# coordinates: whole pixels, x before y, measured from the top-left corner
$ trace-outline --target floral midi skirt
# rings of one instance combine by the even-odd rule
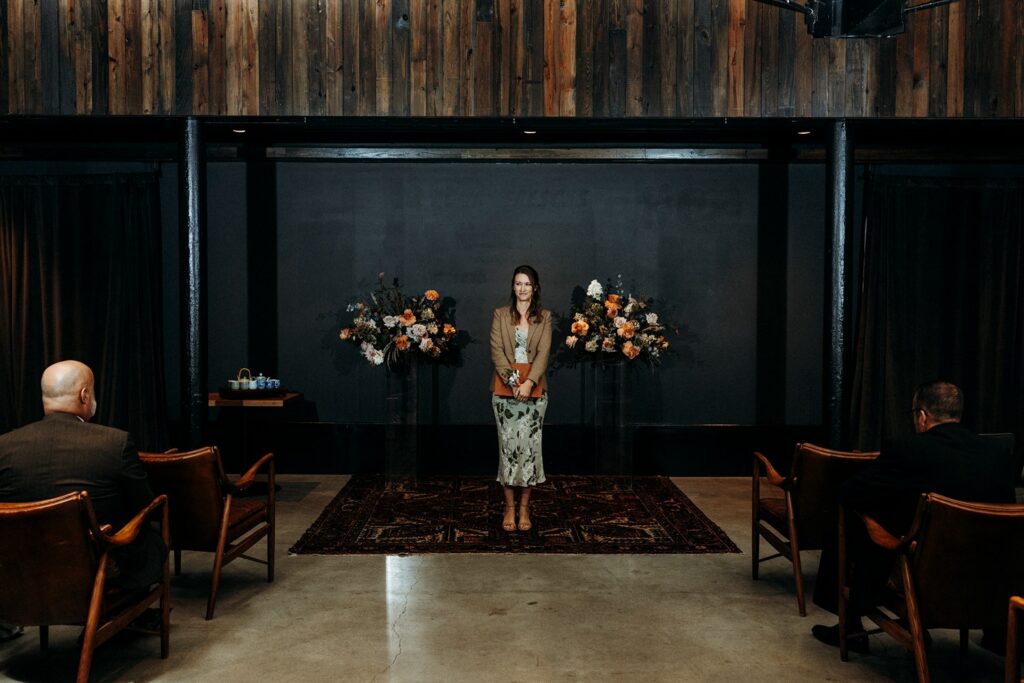
[[[542,428],[548,401],[547,392],[539,398],[521,402],[511,398],[492,395],[492,404],[498,432],[499,450],[499,463],[497,479],[503,486],[517,487],[532,486],[545,481],[542,454]]]

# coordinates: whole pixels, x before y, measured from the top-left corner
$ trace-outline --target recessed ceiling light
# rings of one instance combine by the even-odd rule
[[[240,129],[232,129],[232,132],[236,133],[241,134],[246,132],[244,128]]]
[[[797,134],[800,135],[810,135],[812,131],[806,130],[800,130],[802,131],[797,131]]]
[[[535,130],[523,130],[523,133],[527,135],[531,135],[536,134],[537,131]]]

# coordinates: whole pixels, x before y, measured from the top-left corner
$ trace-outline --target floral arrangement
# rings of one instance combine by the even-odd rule
[[[390,285],[384,283],[384,272],[378,276],[378,287],[370,295],[368,302],[360,301],[349,305],[346,310],[355,313],[351,325],[342,328],[338,336],[342,341],[358,345],[362,356],[372,365],[384,365],[392,371],[400,369],[415,359],[442,361],[453,355],[459,348],[461,335],[451,321],[451,308],[435,289],[428,289],[421,296],[405,297],[396,277]]]
[[[654,300],[624,293],[620,275],[616,287],[609,286],[607,292],[598,280],[592,280],[587,288],[585,299],[575,304],[570,314],[571,324],[564,342],[572,361],[585,360],[600,362],[632,361],[640,358],[652,364],[658,364],[671,345],[664,337],[669,328],[651,308]]]

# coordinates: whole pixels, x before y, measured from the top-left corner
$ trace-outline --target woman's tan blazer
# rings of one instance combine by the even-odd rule
[[[509,306],[495,308],[490,337],[490,348],[492,360],[497,373],[504,379],[508,372],[515,361],[515,328]],[[530,322],[527,341],[528,362],[533,363],[527,379],[533,380],[535,386],[540,383],[540,379],[545,375],[551,348],[552,333],[551,312],[542,308],[540,323]]]

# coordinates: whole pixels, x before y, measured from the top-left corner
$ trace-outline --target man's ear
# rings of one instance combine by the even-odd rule
[[[82,387],[79,392],[78,398],[80,403],[83,405],[88,405],[90,402],[90,395],[88,387]]]

